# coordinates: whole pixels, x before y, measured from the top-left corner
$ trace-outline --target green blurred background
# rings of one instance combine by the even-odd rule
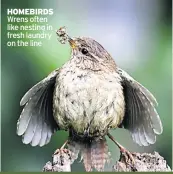
[[[45,163],[51,159],[51,155],[55,149],[61,146],[68,136],[66,132],[61,131],[56,133],[49,144],[41,148],[22,144],[21,137],[16,136],[16,122],[22,110],[19,104],[21,98],[27,90],[53,70],[63,64],[69,59],[70,53],[70,47],[68,45],[61,45],[57,40],[55,30],[61,26],[67,26],[70,36],[90,36],[102,44],[114,58],[119,66],[127,71],[154,94],[158,101],[159,105],[157,109],[160,115],[163,125],[164,130],[162,135],[157,137],[157,143],[149,147],[140,147],[133,143],[129,133],[125,130],[116,129],[112,132],[116,139],[131,151],[146,152],[158,151],[167,161],[170,166],[172,166],[172,126],[171,107],[172,103],[171,96],[172,90],[171,81],[172,35],[171,31],[172,27],[171,0],[94,0],[65,0],[67,1],[59,0],[2,0],[1,16],[2,22],[1,40],[2,60],[2,117],[1,122],[2,128],[1,143],[2,149],[1,153],[2,161],[2,171],[41,171]],[[6,35],[7,17],[6,8],[54,8],[54,15],[49,16],[49,24],[53,25],[54,30],[49,32],[53,34],[51,40],[43,40],[43,47],[6,47],[7,38]],[[112,154],[112,163],[119,159],[119,153],[118,148],[108,139],[109,148]],[[78,161],[72,166],[73,171],[84,171],[83,166]],[[108,166],[109,171],[112,166]]]

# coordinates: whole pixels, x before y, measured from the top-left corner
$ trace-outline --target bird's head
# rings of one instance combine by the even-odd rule
[[[110,55],[104,48],[103,46],[98,43],[98,42],[91,38],[85,37],[71,38],[69,37],[68,41],[72,49],[72,54],[71,58],[76,60],[78,62],[83,62],[83,66],[86,66],[86,68],[90,67],[89,68],[97,70],[113,67],[115,66],[115,62],[114,61]]]
[[[72,38],[67,34],[66,29],[65,27],[62,27],[56,32],[59,38],[59,41],[64,44],[65,43],[68,41],[72,49],[71,57],[71,61],[73,61],[79,68],[86,69],[90,69],[96,71],[100,71],[105,70],[114,71],[116,66],[115,62],[114,61],[110,55],[98,42],[91,38],[86,37],[82,37]]]

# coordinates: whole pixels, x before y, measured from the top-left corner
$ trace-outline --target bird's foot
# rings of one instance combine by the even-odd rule
[[[66,153],[70,153],[70,151],[69,150],[64,148],[59,148],[61,149],[56,149],[56,150],[53,155],[61,154]]]
[[[61,147],[60,149],[55,150],[54,154],[52,155],[55,155],[59,153],[68,153],[66,152],[70,150],[66,149],[65,148],[66,144],[67,146],[68,141],[69,140],[65,141],[65,142]]]
[[[135,168],[135,160],[133,156],[133,153],[130,152],[122,146],[120,148],[121,155],[120,159],[123,160],[124,160],[125,164],[131,166],[133,168]]]
[[[130,152],[126,149],[114,139],[114,137],[109,133],[107,134],[110,139],[119,147],[121,154],[120,161],[124,161],[125,164],[131,166],[131,168],[135,170],[135,161],[132,153]]]

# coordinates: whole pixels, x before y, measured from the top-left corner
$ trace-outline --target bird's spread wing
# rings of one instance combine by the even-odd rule
[[[154,144],[156,140],[156,134],[161,134],[163,129],[161,121],[157,112],[155,109],[157,102],[153,95],[144,87],[136,81],[124,71],[122,69],[118,68],[118,72],[122,78],[122,82],[125,98],[126,107],[124,120],[123,121],[121,125],[122,126],[126,129],[127,129],[131,132],[133,140],[138,144],[141,146],[146,146],[150,144]]]
[[[17,134],[23,136],[23,143],[28,144],[30,143],[33,147],[37,145],[42,146],[48,143],[49,142],[54,131],[58,129],[58,126],[55,121],[53,117],[53,93],[56,77],[58,73],[58,70],[55,70],[44,79],[31,88],[23,97],[21,100],[20,104],[21,106],[25,105],[17,124]]]

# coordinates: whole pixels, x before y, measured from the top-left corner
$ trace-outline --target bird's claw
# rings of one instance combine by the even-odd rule
[[[122,156],[124,160],[126,165],[128,165],[132,167],[133,169],[135,165],[135,161],[133,155],[133,154],[124,148],[121,148],[120,150],[121,154],[121,158]]]
[[[59,149],[57,149],[54,153],[53,155],[56,155],[60,153],[60,154],[65,153],[69,153],[71,152],[67,149],[63,148]]]

